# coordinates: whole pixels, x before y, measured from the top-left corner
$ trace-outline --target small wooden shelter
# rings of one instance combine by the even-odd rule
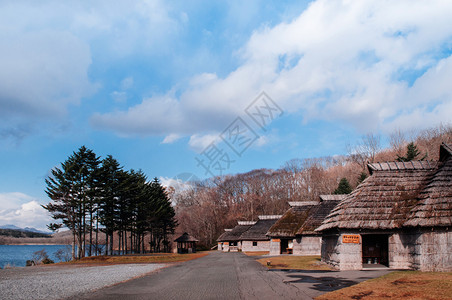
[[[181,254],[186,253],[195,253],[196,251],[196,243],[200,241],[191,236],[186,232],[179,237],[174,241],[177,243],[177,253]]]
[[[368,165],[371,176],[365,180],[350,194],[335,207],[317,231],[322,233],[322,260],[342,270],[357,270],[374,266],[384,266],[397,269],[416,269],[424,271],[452,271],[452,196],[452,148],[444,143],[440,148],[440,158],[439,162],[427,161],[393,162],[375,163]]]

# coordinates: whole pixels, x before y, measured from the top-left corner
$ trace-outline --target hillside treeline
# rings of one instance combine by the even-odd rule
[[[109,156],[102,160],[91,150],[83,146],[59,166],[51,170],[51,175],[46,180],[46,193],[52,201],[43,207],[49,211],[53,218],[61,222],[48,225],[49,229],[57,230],[63,226],[67,227],[72,232],[73,248],[73,258],[102,254],[112,255],[114,248],[114,238],[118,235],[118,252],[125,254],[129,253],[158,252],[170,250],[170,241],[169,236],[173,234],[176,226],[175,212],[165,189],[158,180],[148,181],[146,175],[140,171],[131,170],[127,171],[122,168],[117,160]],[[105,243],[108,247],[100,247],[99,236],[102,232],[105,236]]]
[[[21,230],[11,229],[0,229],[0,236],[3,236],[17,238],[51,238],[51,236],[52,235],[43,233],[35,232]]]
[[[237,220],[257,220],[257,215],[274,214],[283,214],[288,208],[288,201],[317,201],[320,194],[333,194],[342,178],[346,178],[353,189],[368,176],[367,164],[373,162],[392,161],[402,158],[406,154],[407,145],[412,142],[420,154],[416,159],[438,160],[439,152],[439,147],[442,142],[452,143],[452,125],[440,126],[419,132],[407,132],[395,131],[389,137],[390,148],[385,149],[381,148],[381,136],[370,134],[363,136],[359,143],[347,146],[349,155],[308,159],[293,159],[277,170],[261,169],[252,171],[247,173],[211,178],[201,182],[195,182],[188,188],[178,191],[172,190],[171,197],[175,205],[177,217],[180,226],[178,231],[182,232],[186,231],[197,237],[204,246],[209,247],[215,245],[217,237],[223,232],[224,228],[231,228],[235,226]]]

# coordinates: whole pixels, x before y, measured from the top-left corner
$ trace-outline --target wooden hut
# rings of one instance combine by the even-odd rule
[[[309,216],[309,211],[320,202],[312,201],[306,201],[304,202],[289,202],[290,208],[268,231],[266,235],[270,237],[270,255],[289,254],[293,254],[294,244],[294,239],[296,238],[296,234],[299,229],[304,223]]]
[[[452,271],[452,191],[452,148],[444,143],[440,148],[440,162],[423,161],[374,163],[368,165],[371,175],[333,209],[331,213],[317,230],[322,233],[322,260],[342,270],[357,270],[374,266],[384,266],[397,269],[416,269],[426,271]]]
[[[241,251],[241,235],[246,231],[253,225],[257,222],[254,221],[238,221],[238,225],[237,225],[232,229],[225,229],[225,232],[217,239],[218,245],[218,250],[225,252],[234,252]]]
[[[321,242],[322,238],[321,233],[315,231],[316,228],[320,226],[325,218],[330,212],[346,195],[320,195],[318,202],[314,201],[308,202],[289,202],[290,208],[268,231],[267,235],[271,237],[271,246],[270,255],[286,254],[307,255],[320,255],[321,251]]]
[[[174,240],[177,244],[177,253],[183,254],[184,253],[195,253],[196,251],[196,243],[200,241],[191,236],[186,232],[185,233],[176,239]]]
[[[270,228],[270,227],[274,225],[277,220],[281,218],[281,215],[262,215],[258,217],[258,221],[242,234],[240,238],[242,243],[242,252],[248,252],[252,251],[255,252],[270,252],[270,238],[266,234]]]
[[[305,221],[297,231],[295,241],[294,239],[293,253],[299,255],[320,255],[321,251],[322,237],[321,233],[314,231],[321,225],[324,220],[340,201],[344,199],[346,195],[320,195],[320,202],[311,208],[308,215],[309,215]]]

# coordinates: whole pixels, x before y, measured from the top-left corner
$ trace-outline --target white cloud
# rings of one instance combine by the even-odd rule
[[[171,134],[167,136],[166,136],[162,142],[162,144],[169,144],[173,143],[179,139],[181,138],[181,136],[177,134]]]
[[[13,192],[11,193],[0,193],[0,211],[4,211],[14,209],[18,207],[18,205],[34,200],[34,198],[23,193],[17,192]]]
[[[181,118],[180,109],[175,99],[170,95],[165,95],[165,96],[150,98],[143,101],[141,105],[131,107],[126,111],[120,111],[109,114],[96,114],[92,117],[91,121],[95,126],[112,128],[121,135],[127,136],[131,134],[131,133],[140,135],[169,133],[170,134],[181,126]]]
[[[133,77],[128,77],[124,78],[121,82],[121,89],[123,90],[127,90],[133,87],[134,81]]]
[[[128,96],[127,94],[127,90],[131,89],[133,87],[134,83],[133,77],[126,77],[121,81],[119,90],[115,91],[114,91],[110,94],[114,101],[119,103],[123,103],[127,101]]]
[[[89,74],[94,54],[97,62],[104,63],[137,53],[151,55],[157,53],[164,53],[168,50],[166,40],[171,40],[179,30],[178,20],[170,17],[166,4],[161,1],[140,1],[132,3],[128,1],[116,1],[113,6],[110,1],[99,1],[90,3],[45,1],[33,2],[7,2],[1,1],[0,9],[0,138],[22,138],[38,129],[35,124],[46,122],[66,122],[68,105],[78,105],[82,99],[93,94],[99,86],[91,81]],[[133,77],[126,77],[121,84],[121,90],[111,95],[116,101],[125,102],[126,95],[121,93],[133,87]]]
[[[52,220],[45,209],[41,207],[41,205],[38,200],[28,195],[21,193],[2,193],[0,196],[0,203],[1,207],[0,212],[0,224],[12,224],[22,228],[27,227],[33,227],[42,230],[46,230],[46,225],[49,224]]]
[[[128,109],[128,111],[100,114],[93,117],[93,124],[127,135],[171,134],[192,135],[191,143],[198,138],[196,134],[221,130],[238,115],[242,114],[244,109],[260,91],[264,90],[285,110],[292,112],[301,111],[304,121],[317,120],[340,121],[351,125],[361,132],[382,129],[389,129],[404,123],[404,118],[424,116],[421,126],[428,127],[439,121],[447,122],[451,119],[441,108],[448,108],[452,100],[450,96],[452,87],[447,80],[452,67],[449,61],[450,53],[452,2],[442,1],[320,1],[314,2],[297,18],[290,22],[284,22],[273,27],[256,30],[239,52],[243,61],[242,65],[222,79],[214,74],[202,74],[192,79],[188,88],[182,91],[181,96],[165,95],[171,100],[163,101],[161,96],[144,99],[142,103]],[[439,89],[432,93],[432,88]]]
[[[38,30],[25,33],[3,30],[0,34],[0,77],[0,116],[4,122],[0,126],[7,126],[8,122],[16,122],[18,118],[24,120],[31,118],[60,119],[66,112],[66,105],[71,104],[78,104],[81,98],[89,94],[94,90],[94,86],[89,82],[87,70],[91,62],[90,50],[87,44],[70,33],[44,30]]]
[[[196,134],[191,136],[189,141],[188,143],[191,148],[195,151],[199,153],[200,153],[210,145],[210,144],[219,140],[219,135],[217,134],[212,134],[200,135]]]
[[[265,136],[260,136],[256,141],[254,145],[257,147],[261,147],[265,145],[269,142],[267,137]]]
[[[160,177],[159,179],[162,185],[163,186],[167,188],[175,188],[173,189],[177,192],[180,192],[188,189],[193,186],[190,184],[191,183],[183,180],[184,179],[176,178]]]
[[[111,93],[111,96],[115,102],[126,102],[127,98],[127,94],[128,93],[119,91],[115,91]]]

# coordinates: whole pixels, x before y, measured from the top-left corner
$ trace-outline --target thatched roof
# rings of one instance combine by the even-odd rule
[[[340,201],[344,199],[347,195],[345,194],[330,194],[326,195],[321,195],[319,196],[321,201]]]
[[[267,235],[271,237],[295,237],[296,233],[301,226],[309,216],[309,212],[312,207],[318,204],[318,202],[290,202],[291,208],[268,230]]]
[[[421,169],[430,170],[438,165],[436,162],[428,161],[415,161],[403,162],[396,161],[392,162],[380,162],[369,164],[368,168],[371,174],[375,171],[396,171],[400,170],[404,171],[409,170],[423,170]]]
[[[239,241],[242,239],[239,237],[253,225],[237,225],[231,230],[226,231],[216,240],[219,242]]]
[[[241,235],[241,239],[242,241],[246,240],[251,241],[262,241],[269,240],[269,237],[265,235],[272,225],[273,226],[278,219],[281,218],[281,215],[273,215],[269,216],[259,216],[259,220],[257,222]]]
[[[181,236],[176,239],[175,238],[175,242],[196,242],[200,241],[195,238],[191,236],[186,232],[185,233],[181,235]]]
[[[440,153],[440,160],[442,164],[434,174],[425,188],[420,192],[416,206],[412,209],[404,226],[452,226],[452,150],[450,146],[443,144]]]
[[[319,233],[314,230],[319,227],[327,216],[331,211],[333,209],[340,203],[340,201],[344,199],[347,195],[320,195],[321,202],[320,202],[309,211],[309,216],[302,225],[299,229],[296,234],[298,235],[313,234],[317,234]]]
[[[451,191],[452,169],[452,154],[450,146],[442,144],[440,152],[442,157],[440,162],[423,161],[415,162],[394,162],[369,164],[371,176],[365,180],[350,194],[334,208],[317,231],[339,228],[356,229],[389,229],[400,228],[404,226],[452,226]]]

